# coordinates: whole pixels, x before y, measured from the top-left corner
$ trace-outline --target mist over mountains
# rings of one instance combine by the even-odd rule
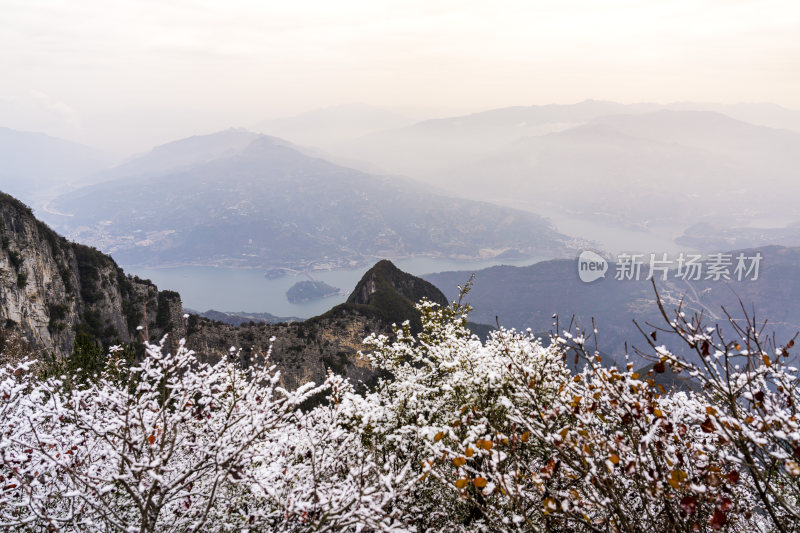
[[[575,246],[571,239],[556,232],[545,219],[531,213],[503,208],[484,203],[432,195],[422,184],[403,178],[371,175],[304,154],[285,140],[238,130],[231,130],[207,136],[195,137],[166,145],[105,173],[113,180],[65,194],[52,202],[46,220],[72,238],[97,246],[125,264],[161,265],[192,264],[223,266],[309,268],[312,264],[341,267],[365,264],[364,256],[402,257],[421,254],[440,257],[463,258],[490,257],[505,253],[545,256],[571,256]]]
[[[40,133],[18,131],[0,126],[0,190],[31,202],[43,197],[52,196],[54,191],[64,191],[72,187],[90,182],[92,175],[110,164],[111,159],[100,151],[80,144]]]
[[[791,203],[784,194],[797,188],[795,178],[800,170],[800,162],[792,155],[800,151],[800,133],[752,126],[714,113],[661,111],[652,114],[617,116],[598,119],[582,126],[544,136],[524,138],[485,158],[457,165],[447,175],[475,193],[488,192],[487,182],[492,179],[495,200],[512,201],[520,197],[532,199],[528,205],[543,201],[554,205],[562,203],[571,211],[583,214],[597,213],[620,224],[668,224],[677,227],[703,220],[733,219],[744,225],[759,216],[769,216],[782,209],[788,215]]]
[[[410,532],[800,532],[800,209],[800,1],[559,2],[535,1],[269,2],[208,0],[81,2],[0,0],[0,308],[0,523],[4,531]]]
[[[260,135],[243,129],[232,129],[212,135],[199,135],[177,140],[172,142],[157,146],[145,153],[132,156],[121,163],[100,173],[104,182],[125,178],[139,179],[156,177],[166,173],[186,169],[218,159],[233,156],[240,153]]]
[[[254,130],[266,134],[289,139],[298,144],[336,151],[336,147],[353,139],[383,131],[411,125],[416,121],[409,116],[390,110],[362,104],[345,104],[310,111],[293,116],[262,121],[252,126]]]
[[[358,104],[331,107],[258,124],[258,129],[282,135],[278,137],[237,129],[172,141],[109,168],[97,151],[63,142],[74,161],[68,161],[47,146],[62,142],[43,136],[28,138],[38,152],[55,154],[27,164],[30,169],[9,165],[8,172],[31,178],[4,181],[58,230],[114,254],[123,264],[246,266],[300,268],[313,264],[340,267],[367,263],[367,257],[408,257],[416,254],[453,258],[524,257],[563,257],[578,243],[593,240],[604,247],[606,226],[639,233],[636,248],[649,239],[704,250],[793,243],[795,176],[800,175],[800,113],[769,104],[625,104],[590,100],[571,105],[518,106],[414,123],[410,116],[377,107]],[[742,229],[737,239],[723,229],[729,224]],[[7,142],[19,161],[24,151]],[[459,217],[476,222],[456,228]],[[58,191],[65,192],[58,199],[48,202]]]
[[[109,160],[95,150],[46,136],[3,130],[7,163],[0,185],[36,207],[39,214],[60,231],[112,253],[125,264],[160,265],[189,264],[302,268],[312,263],[338,267],[365,263],[365,256],[407,257],[417,254],[454,258],[483,258],[499,256],[564,257],[566,249],[580,241],[596,241],[600,246],[614,247],[606,238],[617,229],[635,233],[637,249],[649,240],[702,250],[794,243],[790,236],[798,220],[792,200],[799,191],[795,178],[800,172],[800,113],[769,104],[626,104],[590,100],[571,105],[518,106],[488,110],[468,115],[414,122],[410,115],[361,104],[337,106],[258,123],[256,128],[279,137],[237,129],[173,141],[109,167]],[[456,230],[453,219],[475,217],[476,223]],[[742,229],[735,238],[723,230],[729,224]],[[698,228],[710,229],[709,235],[698,235]]]
[[[624,105],[611,102],[586,101],[578,104],[503,108],[459,117],[421,122],[412,126],[366,136],[349,143],[346,154],[369,161],[389,171],[410,174],[449,190],[458,190],[462,195],[538,212],[555,210],[586,218],[587,226],[599,218],[617,226],[645,230],[661,225],[673,239],[687,227],[700,222],[734,221],[739,226],[780,227],[794,221],[792,199],[798,191],[795,178],[800,174],[800,163],[794,155],[800,152],[800,123],[797,112],[766,104],[719,105],[686,103],[665,105],[649,104]]]
[[[472,155],[490,153],[522,138],[544,135],[577,127],[602,118],[622,115],[631,116],[656,113],[661,111],[717,113],[753,125],[800,132],[800,112],[769,104],[744,104],[728,105],[685,102],[664,105],[651,103],[625,104],[605,101],[587,100],[576,104],[556,105],[515,106],[488,110],[467,115],[421,121],[408,126],[374,133],[352,140],[340,148],[344,153],[384,164],[390,170],[413,175],[431,176],[453,165],[453,161]],[[415,158],[405,157],[411,150],[416,154]]]
[[[699,223],[688,228],[676,240],[677,244],[704,251],[709,251],[731,249],[760,247],[770,245],[800,246],[800,221],[781,227],[768,228],[748,227],[733,227],[722,224]]]

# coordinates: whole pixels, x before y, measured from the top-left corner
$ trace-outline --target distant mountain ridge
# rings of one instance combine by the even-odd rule
[[[493,257],[510,249],[536,256],[570,256],[574,241],[556,232],[546,220],[534,214],[497,207],[489,204],[433,195],[423,186],[410,180],[371,175],[304,154],[288,142],[259,134],[248,143],[251,134],[237,129],[213,135],[228,147],[242,143],[235,150],[222,150],[223,156],[176,168],[153,170],[154,165],[129,162],[119,171],[127,175],[129,168],[149,168],[151,173],[121,178],[69,193],[52,202],[54,210],[69,216],[46,214],[48,222],[75,239],[99,247],[126,265],[195,265],[308,268],[314,265],[341,267],[367,264],[371,257],[402,257],[418,255],[459,258]],[[186,144],[204,146],[215,139],[194,138],[152,151],[145,159],[174,160],[163,156],[172,146],[183,154]]]
[[[655,302],[655,295],[644,266],[640,280],[621,281],[614,279],[617,266],[610,262],[607,276],[591,283],[583,283],[578,279],[577,260],[551,260],[525,267],[497,266],[475,272],[474,284],[466,300],[475,307],[470,319],[485,323],[494,323],[496,318],[502,326],[544,332],[555,330],[553,315],[558,315],[560,329],[566,329],[574,316],[575,324],[591,333],[593,319],[598,332],[598,347],[619,359],[624,353],[626,343],[633,356],[632,346],[643,346],[644,339],[633,323],[634,318],[648,333],[653,329],[646,324],[665,325]],[[670,313],[683,300],[685,313],[702,312],[710,325],[716,322],[726,327],[727,319],[722,310],[723,305],[734,316],[741,318],[740,298],[748,312],[755,312],[759,320],[768,320],[766,331],[775,331],[778,343],[787,342],[800,328],[800,248],[769,246],[744,251],[749,257],[761,252],[762,256],[757,280],[748,279],[683,281],[670,276],[667,281],[657,280],[658,289]],[[457,296],[456,286],[463,283],[473,272],[455,271],[424,275],[425,279],[443,290],[451,299]],[[659,342],[669,343],[670,336],[659,334]],[[734,258],[739,251],[730,252]]]
[[[148,152],[134,156],[115,167],[107,170],[101,174],[104,182],[125,178],[142,176],[147,177],[154,177],[173,171],[209,162],[220,158],[233,156],[239,154],[251,143],[258,138],[258,134],[239,128],[232,128],[224,131],[208,135],[197,135],[158,146]]]
[[[351,142],[345,150],[348,157],[364,159],[389,171],[414,176],[446,190],[459,190],[462,195],[536,212],[563,212],[590,219],[598,217],[622,227],[668,227],[675,237],[688,226],[703,221],[725,221],[734,216],[738,226],[753,218],[792,212],[792,199],[800,192],[795,179],[800,173],[800,112],[769,105],[662,104],[620,104],[612,102],[587,101],[576,104],[501,108],[468,115],[425,121],[403,128],[376,133]],[[707,194],[713,191],[716,202],[706,202]]]
[[[793,247],[800,247],[800,221],[781,227],[734,227],[704,223],[697,224],[687,228],[681,236],[676,239],[676,243],[705,251],[713,251],[722,249],[745,248],[756,248],[771,245],[779,245]]]
[[[282,317],[267,313],[229,312],[223,312],[212,309],[202,312],[186,309],[186,312],[206,318],[235,326],[238,326],[252,322],[272,324],[282,323],[301,322],[303,319],[296,317]]]
[[[289,139],[293,142],[311,146],[330,147],[364,135],[387,129],[395,128],[413,123],[411,119],[392,111],[363,104],[345,104],[305,112],[294,116],[265,120],[254,125],[253,129],[267,134]]]

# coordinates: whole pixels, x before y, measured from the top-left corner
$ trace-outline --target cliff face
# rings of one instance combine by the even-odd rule
[[[358,357],[358,351],[363,349],[363,339],[371,333],[391,333],[386,321],[370,313],[364,313],[351,309],[342,308],[333,310],[325,315],[302,322],[275,324],[247,324],[236,327],[193,315],[189,318],[187,345],[211,362],[230,356],[230,347],[237,347],[233,353],[244,365],[260,363],[272,344],[271,364],[276,364],[281,372],[280,385],[292,390],[309,381],[320,383],[324,380],[329,369],[350,379],[354,384],[371,382],[377,375],[366,358]]]
[[[291,390],[309,381],[322,382],[329,369],[346,376],[355,384],[373,381],[378,374],[358,352],[363,349],[363,339],[371,333],[392,335],[392,324],[410,320],[414,329],[419,326],[419,317],[412,304],[423,297],[444,304],[448,301],[432,284],[398,270],[390,261],[381,261],[365,274],[349,301],[322,315],[300,322],[274,324],[252,323],[235,326],[195,315],[184,321],[180,296],[172,291],[160,291],[149,281],[126,275],[111,258],[92,248],[69,242],[56,234],[34,217],[28,208],[10,196],[0,193],[0,334],[11,333],[26,340],[35,352],[45,351],[61,358],[70,357],[77,332],[82,331],[105,344],[139,341],[138,326],[145,325],[151,341],[169,333],[172,344],[182,337],[201,357],[213,362],[225,357],[237,357],[245,364],[260,364],[272,345],[271,361],[281,370],[281,384]]]
[[[17,334],[26,340],[35,351],[46,351],[61,358],[70,355],[77,331],[84,331],[103,343],[130,342],[136,338],[136,327],[143,324],[154,339],[166,332],[173,331],[176,337],[185,334],[181,318],[182,309],[179,294],[167,291],[160,292],[149,282],[125,275],[111,258],[92,248],[69,242],[35,218],[29,208],[10,196],[0,192],[0,327]]]

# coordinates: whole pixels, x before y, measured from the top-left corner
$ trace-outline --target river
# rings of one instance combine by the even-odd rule
[[[346,300],[347,295],[338,295],[311,302],[293,304],[288,301],[285,294],[290,287],[299,281],[310,279],[304,274],[288,275],[275,279],[267,279],[262,269],[242,269],[193,266],[158,268],[133,267],[124,267],[127,272],[152,281],[162,290],[166,289],[178,291],[185,307],[199,311],[212,309],[230,312],[266,312],[277,316],[307,318],[317,315]],[[403,271],[418,275],[435,272],[458,270],[477,270],[500,264],[523,266],[532,264],[543,259],[465,261],[419,257],[394,261],[395,265]],[[359,269],[323,271],[313,271],[314,280],[323,281],[346,292],[352,290],[369,267]]]

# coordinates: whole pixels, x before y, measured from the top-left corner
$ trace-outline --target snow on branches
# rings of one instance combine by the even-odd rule
[[[239,529],[253,517],[249,504],[257,443],[269,433],[294,421],[297,406],[315,390],[310,385],[290,394],[276,386],[278,375],[274,368],[256,364],[245,370],[224,360],[213,366],[201,363],[182,343],[175,354],[164,354],[164,341],[159,345],[146,344],[146,357],[115,379],[109,371],[84,387],[64,388],[59,380],[32,382],[23,368],[6,368],[1,376],[4,390],[10,391],[3,410],[2,473],[6,485],[0,498],[0,519],[5,526],[43,525],[62,530],[129,531],[196,531],[211,521],[215,528]]]
[[[621,368],[602,366],[599,352],[586,347],[582,331],[564,332],[542,341],[531,334],[499,329],[483,342],[467,329],[469,307],[456,303],[444,308],[426,301],[419,303],[423,329],[415,336],[406,322],[390,337],[373,335],[365,340],[371,362],[388,377],[363,394],[357,394],[346,379],[331,373],[322,385],[309,384],[292,393],[278,388],[278,371],[269,364],[269,355],[243,370],[233,356],[214,365],[202,363],[181,343],[175,354],[165,353],[165,343],[146,346],[146,357],[128,368],[111,353],[105,373],[79,387],[64,386],[66,379],[36,379],[27,360],[0,368],[0,527],[66,531],[196,531],[204,527],[216,530],[289,531],[793,531],[800,520],[800,431],[797,418],[798,370],[790,365],[793,340],[781,347],[764,341],[754,320],[731,321],[736,338],[726,341],[720,328],[705,327],[701,317],[686,318],[679,308],[673,315],[661,307],[667,324],[660,335],[673,335],[686,354],[656,342],[657,334],[645,335],[649,347],[639,353],[654,364],[637,371],[627,359]],[[694,386],[672,391],[658,376],[669,370],[691,377]],[[583,362],[576,371],[566,364],[574,357]]]

